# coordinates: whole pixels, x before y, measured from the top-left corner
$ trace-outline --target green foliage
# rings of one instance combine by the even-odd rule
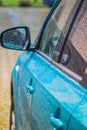
[[[34,6],[43,6],[43,2],[42,1],[44,0],[37,0],[36,4],[34,1],[35,0],[30,0],[31,5]]]
[[[18,6],[19,0],[2,0],[3,7],[4,6]]]
[[[2,5],[5,6],[19,6],[19,3],[22,2],[29,2],[31,6],[44,6],[43,2],[42,1],[44,0],[36,0],[38,2],[34,2],[35,0],[0,0],[2,1]]]

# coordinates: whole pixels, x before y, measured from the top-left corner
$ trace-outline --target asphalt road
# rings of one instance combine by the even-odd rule
[[[24,25],[29,27],[31,32],[31,39],[33,40],[37,33],[40,28],[41,24],[43,23],[44,19],[47,14],[49,10],[49,8],[0,8],[0,32],[4,30],[5,29],[15,26],[20,26]],[[10,103],[10,82],[11,72],[13,67],[20,52],[8,50],[4,49],[0,47],[0,130],[9,130],[9,121]]]

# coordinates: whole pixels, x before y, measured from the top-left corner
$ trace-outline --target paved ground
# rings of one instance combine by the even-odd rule
[[[34,39],[35,35],[40,27],[42,23],[44,18],[49,10],[48,8],[16,8],[0,8],[0,32],[4,29],[15,26],[24,25],[26,25],[30,27],[32,37],[32,41]],[[9,119],[10,103],[10,83],[11,71],[19,54],[19,52],[15,51],[7,50],[0,47],[0,130],[8,130],[9,128]]]

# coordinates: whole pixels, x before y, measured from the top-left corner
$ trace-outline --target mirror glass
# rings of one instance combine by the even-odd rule
[[[4,32],[2,36],[2,45],[7,48],[19,50],[22,50],[25,44],[26,40],[26,32],[25,28],[12,28],[14,29],[10,29]]]

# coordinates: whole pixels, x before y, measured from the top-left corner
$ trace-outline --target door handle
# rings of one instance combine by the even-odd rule
[[[58,118],[55,117],[55,114],[51,114],[50,116],[50,120],[52,125],[55,129],[56,130],[63,130],[64,125],[62,121]]]
[[[34,93],[34,89],[32,85],[31,84],[27,84],[26,87],[26,91],[28,95],[33,94]]]

